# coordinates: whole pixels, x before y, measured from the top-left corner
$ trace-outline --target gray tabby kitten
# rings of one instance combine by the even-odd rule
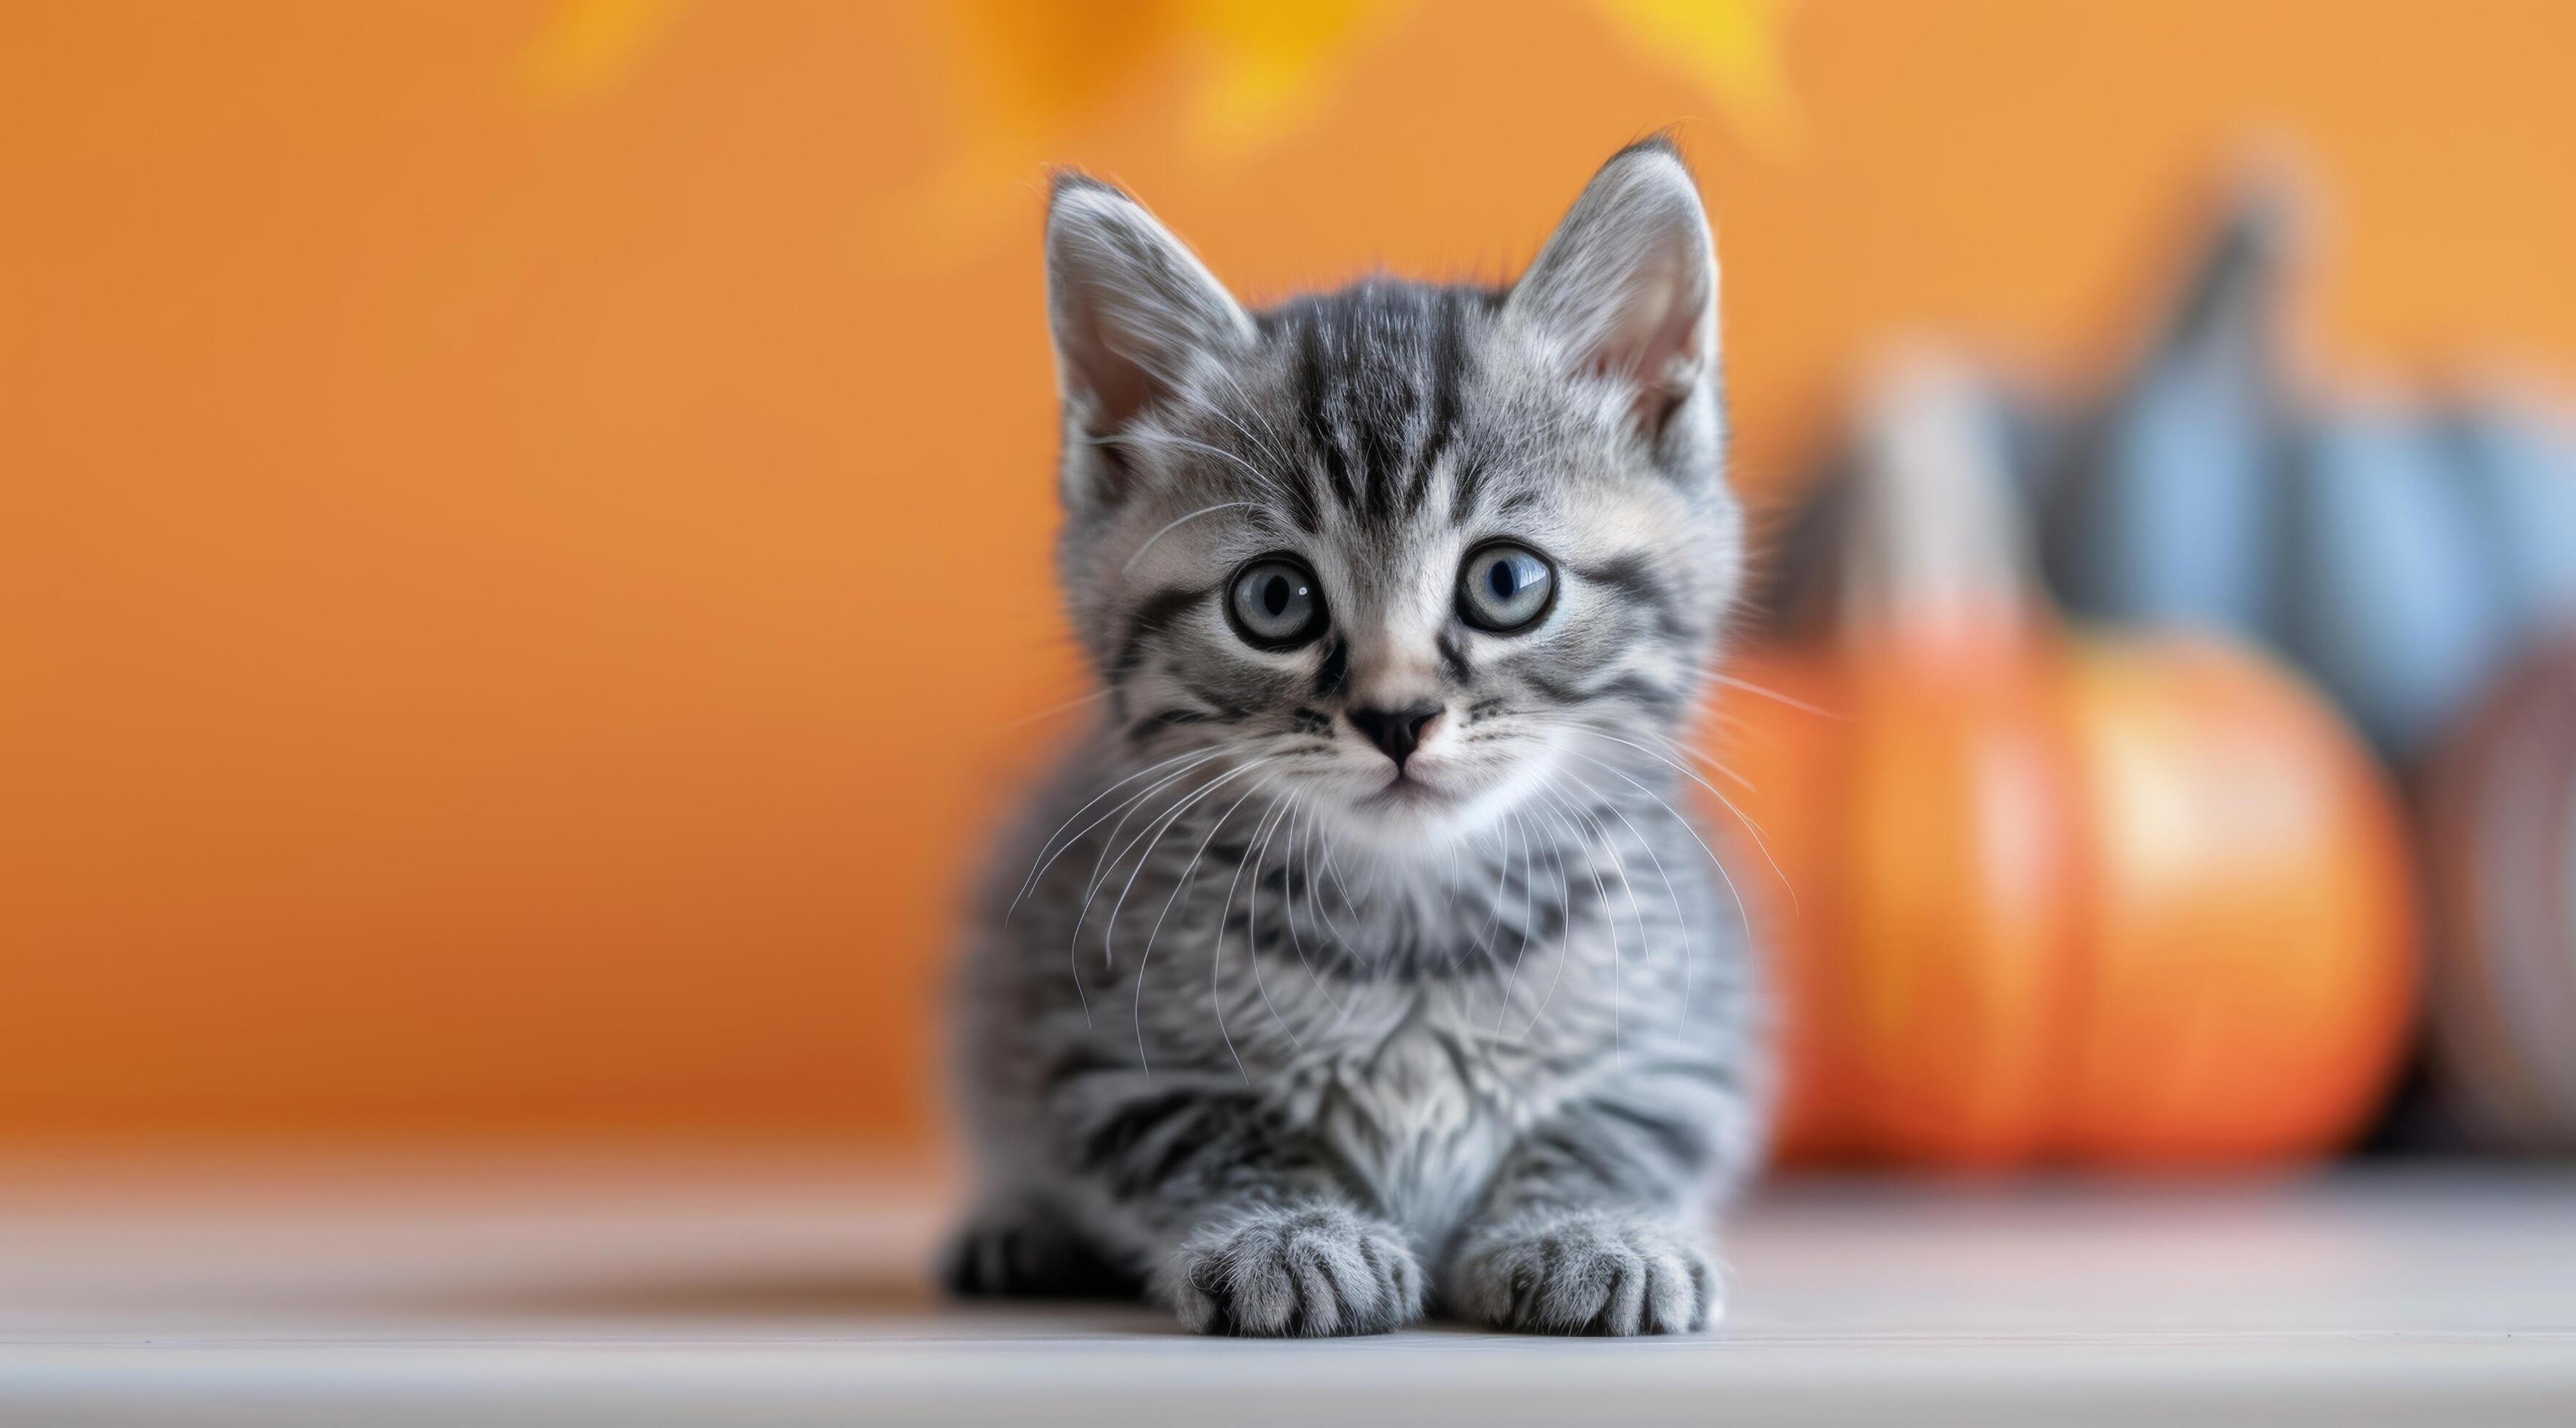
[[[1196,1330],[1261,1335],[1371,1334],[1438,1311],[1510,1330],[1621,1335],[1698,1330],[1720,1309],[1707,1232],[1719,1197],[1757,1155],[1761,1079],[1740,914],[1683,802],[1680,744],[1741,568],[1740,509],[1724,482],[1715,260],[1694,182],[1670,144],[1655,139],[1611,158],[1520,281],[1506,291],[1377,280],[1251,313],[1132,198],[1080,175],[1057,180],[1047,227],[1049,294],[1065,419],[1060,560],[1074,626],[1105,688],[1107,716],[1032,804],[984,897],[962,983],[960,1064],[983,1198],[946,1265],[960,1293],[1038,1294],[1143,1288]]]

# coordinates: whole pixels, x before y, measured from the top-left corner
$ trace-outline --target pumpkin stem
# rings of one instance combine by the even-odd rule
[[[1911,648],[1955,649],[2015,643],[2043,623],[2028,516],[2011,474],[1998,406],[1959,361],[1935,352],[1915,350],[1888,364],[1863,399],[1856,446],[1843,497],[1842,526],[1823,581],[1832,627],[1843,641],[1870,644],[1892,639]]]
[[[2295,237],[2298,201],[2285,165],[2257,165],[2238,184],[2154,342],[2150,362],[2175,360],[2186,353],[2231,354],[2250,372],[2266,371],[2277,339],[2284,267]]]

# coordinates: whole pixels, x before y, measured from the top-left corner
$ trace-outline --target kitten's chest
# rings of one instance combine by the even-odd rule
[[[1271,1083],[1282,1116],[1325,1148],[1375,1195],[1387,1215],[1429,1237],[1444,1235],[1468,1210],[1500,1160],[1527,1127],[1559,1100],[1552,1078],[1533,1065],[1524,1048],[1496,1037],[1489,1006],[1482,1017],[1458,988],[1444,986],[1412,990],[1380,1019],[1308,1048]]]

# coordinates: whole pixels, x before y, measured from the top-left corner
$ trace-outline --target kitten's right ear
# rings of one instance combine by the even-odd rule
[[[1095,438],[1112,436],[1155,400],[1169,395],[1200,357],[1227,355],[1249,344],[1255,334],[1251,320],[1202,263],[1140,204],[1113,186],[1068,169],[1054,176],[1046,234],[1049,305],[1062,394],[1069,430]]]

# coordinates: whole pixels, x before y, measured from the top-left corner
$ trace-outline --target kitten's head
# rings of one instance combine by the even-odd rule
[[[1526,272],[1509,290],[1376,281],[1250,313],[1143,207],[1112,187],[1075,175],[1056,182],[1048,225],[1049,294],[1064,405],[1062,568],[1076,628],[1110,692],[1116,734],[1140,762],[1242,769],[1237,785],[1291,794],[1352,836],[1399,849],[1474,830],[1556,781],[1614,782],[1605,760],[1658,741],[1689,712],[1741,566],[1739,510],[1724,481],[1716,269],[1708,223],[1689,174],[1668,143],[1650,140],[1612,157]]]

